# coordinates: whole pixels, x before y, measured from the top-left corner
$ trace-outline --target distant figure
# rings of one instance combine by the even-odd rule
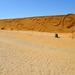
[[[55,37],[58,38],[58,33],[55,33]]]

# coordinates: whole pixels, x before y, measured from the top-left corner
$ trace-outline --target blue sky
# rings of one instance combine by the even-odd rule
[[[64,14],[73,13],[75,14],[75,0],[0,0],[0,19],[13,18],[29,17],[38,16],[55,15],[60,15]]]

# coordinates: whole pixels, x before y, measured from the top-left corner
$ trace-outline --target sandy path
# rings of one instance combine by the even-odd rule
[[[30,32],[26,32],[18,31],[20,32],[14,31],[0,31],[0,75],[74,75],[75,73],[75,39],[71,39],[70,34],[65,34],[60,34],[61,38],[54,38],[54,34],[52,32],[51,34],[47,33]],[[64,35],[66,36],[64,37],[63,35]]]

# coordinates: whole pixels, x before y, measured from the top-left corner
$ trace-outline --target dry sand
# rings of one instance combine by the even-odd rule
[[[73,34],[69,33],[59,33],[59,37],[61,38],[56,38],[54,37],[54,33],[46,33],[30,31],[8,31],[4,30],[6,31],[0,31],[0,75],[75,75],[75,39],[72,39],[71,36]]]
[[[24,30],[28,31],[32,30],[32,31],[47,32],[63,32],[61,33],[65,32],[65,33],[69,32],[69,33],[73,31],[75,32],[75,14],[65,14],[67,15],[63,15],[49,16],[39,16],[35,17],[23,18],[9,19],[0,20],[0,30],[19,30],[26,31]]]

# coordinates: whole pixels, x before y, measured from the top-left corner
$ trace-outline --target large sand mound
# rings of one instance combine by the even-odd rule
[[[0,75],[75,75],[75,39],[71,39],[74,38],[75,38],[75,34],[74,33],[72,34],[71,32],[75,32],[75,15],[73,14],[67,14],[67,15],[49,16],[35,17],[27,18],[9,19],[4,20],[0,20],[0,54]],[[58,32],[59,34],[59,38],[55,38],[54,36],[55,34],[49,32]],[[9,30],[13,30],[14,31],[11,31]]]
[[[60,38],[54,38],[54,34],[52,33],[43,33],[39,32],[25,31],[26,32],[22,31],[0,31],[0,75],[75,75],[75,39],[71,39],[71,34],[69,33],[63,33],[65,34],[61,33],[59,34]]]
[[[27,30],[25,31],[30,30],[34,31],[49,32],[71,32],[75,30],[75,15],[73,14],[66,14],[68,15],[64,15],[50,16],[42,16],[38,17],[24,18],[12,19],[0,20],[0,29],[3,30]]]

